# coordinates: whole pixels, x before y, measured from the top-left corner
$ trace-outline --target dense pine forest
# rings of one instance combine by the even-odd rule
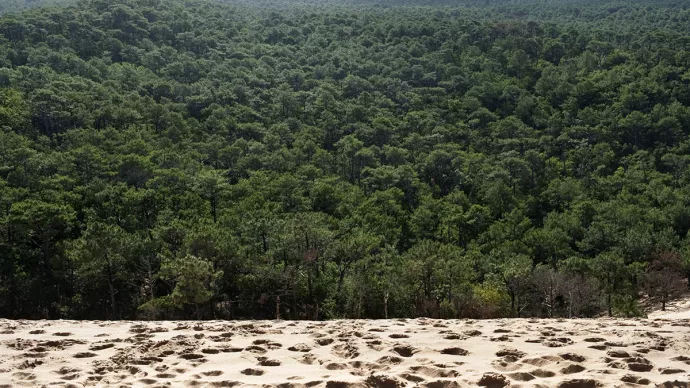
[[[56,6],[65,5],[69,4],[70,0],[0,0],[0,15],[4,13],[16,12],[20,11],[24,9],[42,6]]]
[[[128,319],[227,318],[309,319],[409,317],[578,317],[643,314],[642,304],[662,304],[687,289],[690,255],[690,1],[431,1],[219,2],[196,0],[85,0],[70,6],[34,8],[0,15],[0,316],[11,318]],[[15,10],[42,2],[0,1],[2,10]]]

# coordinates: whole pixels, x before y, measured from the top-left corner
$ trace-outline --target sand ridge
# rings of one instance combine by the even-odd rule
[[[143,322],[121,321],[0,321],[0,387],[43,386],[81,387],[88,386],[140,387],[454,387],[474,386],[501,387],[507,386],[578,388],[613,386],[630,387],[645,386],[690,387],[690,319],[648,319],[575,319],[434,320],[430,319],[302,321],[215,321]]]

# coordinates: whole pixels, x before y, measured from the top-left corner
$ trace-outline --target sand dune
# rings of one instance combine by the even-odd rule
[[[80,387],[86,386],[179,387],[423,387],[504,386],[581,388],[611,386],[635,387],[639,386],[690,387],[690,320],[658,318],[647,319],[558,320],[508,319],[486,321],[413,319],[409,320],[342,320],[325,322],[213,321],[198,322],[0,321],[0,387],[45,386]]]

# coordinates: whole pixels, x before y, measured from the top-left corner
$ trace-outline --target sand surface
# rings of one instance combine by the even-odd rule
[[[547,320],[527,319],[507,319],[483,321],[414,319],[406,320],[346,320],[323,322],[217,321],[189,322],[20,321],[0,320],[0,387],[42,386],[229,387],[237,386],[296,387],[379,387],[540,386],[571,388],[605,386],[690,386],[690,320],[669,318],[661,315],[647,319]],[[674,311],[665,314],[675,318]]]

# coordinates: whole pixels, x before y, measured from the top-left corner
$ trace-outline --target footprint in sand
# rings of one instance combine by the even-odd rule
[[[522,367],[522,365],[509,362],[507,362],[503,359],[499,359],[492,362],[491,364],[494,369],[501,372],[512,372],[520,370]]]
[[[241,352],[246,349],[245,348],[239,347],[233,347],[228,346],[224,347],[220,347],[219,350],[224,353],[234,353]]]
[[[530,381],[536,379],[535,375],[531,374],[532,373],[520,372],[514,372],[516,373],[511,373],[507,376],[513,380],[524,382]]]
[[[36,359],[32,360],[26,360],[20,364],[20,365],[16,368],[21,370],[28,369],[32,369],[38,366],[43,364],[43,361]],[[0,372],[1,373],[5,373],[11,371],[9,370],[4,370],[4,372]]]
[[[530,374],[540,378],[548,378],[553,377],[557,374],[556,373],[552,371],[541,369],[536,369],[530,372]]]
[[[574,362],[582,362],[586,361],[586,357],[583,356],[575,353],[560,353],[559,356],[560,357],[566,360]]]
[[[510,337],[506,335],[501,335],[503,336],[492,337],[491,336],[490,341],[495,342],[511,342],[513,341]]]
[[[136,375],[140,377],[144,377],[144,376],[148,375],[148,373],[143,371],[139,368],[135,366],[130,366],[126,368],[126,371],[130,373],[132,375]]]
[[[384,342],[380,340],[372,340],[366,342],[367,347],[376,351],[380,351],[384,350],[384,345],[383,347]]]
[[[624,343],[620,342],[618,342],[608,341],[603,344],[610,347],[628,347],[628,345]]]
[[[149,365],[153,363],[163,362],[163,359],[158,357],[146,356],[147,357],[142,357],[138,359],[133,360],[131,363],[134,365]]]
[[[288,347],[289,352],[290,351],[297,352],[304,352],[304,353],[308,352],[312,350],[309,346],[303,343],[301,343]]]
[[[277,360],[273,359],[269,359],[264,357],[259,357],[258,359],[259,363],[261,366],[270,367],[276,367],[281,365],[281,362]]]
[[[571,345],[574,343],[572,339],[565,337],[561,337],[559,338],[555,338],[542,342],[543,345],[547,347],[551,347],[553,348],[558,347],[562,347],[566,346]]]
[[[604,386],[599,382],[595,380],[589,379],[574,379],[572,380],[567,380],[562,382],[557,385],[558,388],[596,388]]]
[[[200,354],[192,353],[186,353],[184,354],[180,354],[179,357],[186,360],[198,360],[204,358],[204,356]]]
[[[268,351],[266,349],[260,346],[253,345],[245,348],[244,347],[244,351],[245,351],[258,354],[264,354]]]
[[[386,375],[378,375],[372,374],[365,380],[365,384],[369,387],[386,388],[403,387],[406,385],[401,381],[394,377]]]
[[[625,358],[630,357],[630,355],[627,351],[615,349],[616,350],[611,350],[607,352],[607,356],[614,358]]]
[[[674,381],[667,381],[657,385],[658,388],[690,388],[690,383],[686,381],[686,382],[676,380]]]
[[[496,356],[505,358],[509,360],[516,361],[520,359],[525,356],[525,353],[516,349],[509,348],[505,348],[500,350],[496,353]]]
[[[465,356],[469,354],[470,353],[466,350],[461,348],[455,347],[451,347],[453,348],[446,348],[440,351],[441,354],[450,355],[461,356]]]
[[[522,364],[523,363],[535,366],[540,367],[554,363],[559,362],[563,360],[561,357],[555,356],[541,356],[543,357],[527,359],[522,360]]]
[[[402,358],[394,356],[385,356],[380,358],[376,361],[378,364],[387,365],[397,365],[403,362],[404,361]]]
[[[403,373],[399,375],[399,377],[405,380],[413,383],[417,383],[425,381],[426,380],[422,377],[414,374],[407,373]]]
[[[663,352],[666,350],[667,346],[668,345],[664,342],[659,342],[655,344],[649,347],[651,348],[649,349]]]
[[[578,364],[572,364],[565,367],[563,368],[559,371],[563,374],[572,374],[579,373],[586,370],[587,369],[583,366]]]
[[[350,343],[340,344],[333,346],[332,353],[342,358],[350,359],[359,357],[360,353],[359,352],[359,348],[355,346]]]
[[[489,372],[485,373],[477,383],[478,386],[493,388],[501,388],[510,385],[510,383],[505,376],[497,373]]]
[[[318,361],[318,359],[312,354],[305,354],[299,359],[297,360],[301,363],[307,365],[313,365],[314,363]]]
[[[450,369],[446,369],[421,365],[423,366],[414,366],[410,367],[410,372],[432,378],[454,378],[459,376],[459,373],[457,371]]]
[[[327,346],[333,343],[334,341],[334,339],[330,338],[319,338],[315,340],[316,343],[321,346]]]
[[[77,358],[89,358],[97,356],[97,354],[96,353],[88,352],[79,352],[81,353],[77,353],[72,357]]]
[[[370,374],[375,371],[386,371],[390,369],[388,366],[381,365],[373,363],[362,361],[353,361],[348,364],[356,370],[349,372],[354,375],[366,376]]]
[[[415,354],[419,352],[419,350],[409,345],[400,345],[392,348],[392,351],[403,357],[411,357]]]
[[[36,379],[36,375],[32,373],[24,372],[16,372],[12,374],[12,378],[13,376],[19,380],[27,381],[34,380]]]
[[[326,388],[356,388],[363,387],[366,385],[349,382],[339,381],[328,381],[324,384]],[[321,385],[320,381],[317,385]]]
[[[648,359],[641,357],[631,357],[623,359],[628,365],[628,369],[637,372],[648,372],[652,370],[654,366]]]
[[[254,341],[253,340],[253,345],[262,345],[271,350],[278,349],[282,347],[283,345],[279,343],[264,339],[258,339]]]
[[[660,368],[659,370],[662,375],[677,374],[681,374],[686,372],[685,370],[677,368]]]
[[[435,381],[427,383],[422,384],[421,387],[428,388],[459,388],[464,387],[458,383],[454,381],[442,380],[437,380],[439,381]]]
[[[649,379],[640,377],[638,376],[627,374],[622,377],[620,381],[633,384],[644,385],[648,385],[652,383]]]
[[[99,351],[111,348],[115,346],[115,344],[113,343],[104,343],[100,344],[95,344],[90,347],[89,350],[94,351]]]
[[[129,332],[132,333],[136,334],[139,333],[144,333],[148,331],[148,327],[145,325],[132,325],[130,328]]]
[[[671,358],[672,361],[677,361],[682,362],[688,365],[690,365],[690,357],[684,356],[679,356],[677,357]]]
[[[339,363],[333,362],[335,363],[330,363],[324,366],[328,370],[343,370],[348,369],[348,365],[343,363]]]
[[[67,367],[61,367],[61,368],[52,372],[61,375],[67,375],[76,373],[81,371],[80,369]]]
[[[504,348],[506,349],[499,350],[496,354],[500,359],[493,361],[491,365],[497,370],[504,372],[512,372],[521,369],[522,365],[514,363],[523,357],[524,357],[525,353],[518,350],[509,348]]]

